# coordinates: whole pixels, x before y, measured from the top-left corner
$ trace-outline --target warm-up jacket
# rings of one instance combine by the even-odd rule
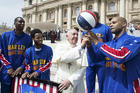
[[[105,73],[105,78],[103,88],[103,93],[134,93],[133,85],[134,81],[135,80],[140,77],[140,38],[138,38],[131,36],[127,35],[126,31],[125,33],[118,38],[106,43],[99,43],[95,46],[99,49],[98,54],[104,55],[106,60],[105,68],[106,66]]]
[[[26,67],[24,68],[26,68],[25,72],[29,72],[31,73],[35,71],[40,75],[36,78],[46,80],[50,80],[50,68],[53,54],[52,49],[52,48],[46,45],[42,44],[42,48],[41,49],[37,51],[34,46],[31,47],[26,50],[25,55],[25,63]]]
[[[3,78],[2,83],[8,84],[12,83],[9,81],[11,80],[9,76],[7,74],[7,69],[12,68],[15,70],[19,67],[20,67],[24,68],[25,66],[23,65],[24,61],[24,56],[25,50],[31,46],[32,44],[32,40],[30,36],[23,32],[23,34],[21,35],[15,35],[14,30],[13,31],[5,32],[1,35],[2,41],[2,54],[3,52],[5,59],[9,62],[3,61],[1,61],[3,65],[2,72],[3,73],[2,80]]]

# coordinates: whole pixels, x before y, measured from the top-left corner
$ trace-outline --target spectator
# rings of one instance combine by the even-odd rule
[[[27,26],[26,28],[26,32],[29,36],[31,32],[31,27]]]
[[[51,43],[55,43],[56,35],[54,31],[52,31],[51,36]]]

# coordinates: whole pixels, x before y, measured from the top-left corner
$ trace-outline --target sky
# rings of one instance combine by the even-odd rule
[[[24,0],[0,0],[0,26],[2,23],[6,23],[6,25],[12,27],[14,22],[14,19],[19,16],[23,17],[22,16],[22,10],[21,10],[24,6]]]

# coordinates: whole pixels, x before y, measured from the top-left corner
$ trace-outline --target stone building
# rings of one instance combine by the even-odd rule
[[[22,9],[23,13],[23,17],[25,18],[27,24],[42,23],[49,23],[49,22],[57,24],[62,28],[65,29],[69,29],[75,26],[77,26],[76,21],[76,16],[83,10],[88,10],[95,11],[99,12],[100,16],[100,22],[103,23],[108,24],[110,19],[115,16],[121,16],[126,18],[128,22],[129,22],[134,19],[140,19],[140,0],[24,0],[24,8]]]

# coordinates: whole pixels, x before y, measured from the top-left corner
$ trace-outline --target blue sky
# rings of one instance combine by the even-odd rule
[[[12,26],[15,18],[19,16],[22,16],[22,11],[21,10],[24,6],[24,0],[0,0],[0,24],[4,23],[3,22],[7,24],[8,26]]]

